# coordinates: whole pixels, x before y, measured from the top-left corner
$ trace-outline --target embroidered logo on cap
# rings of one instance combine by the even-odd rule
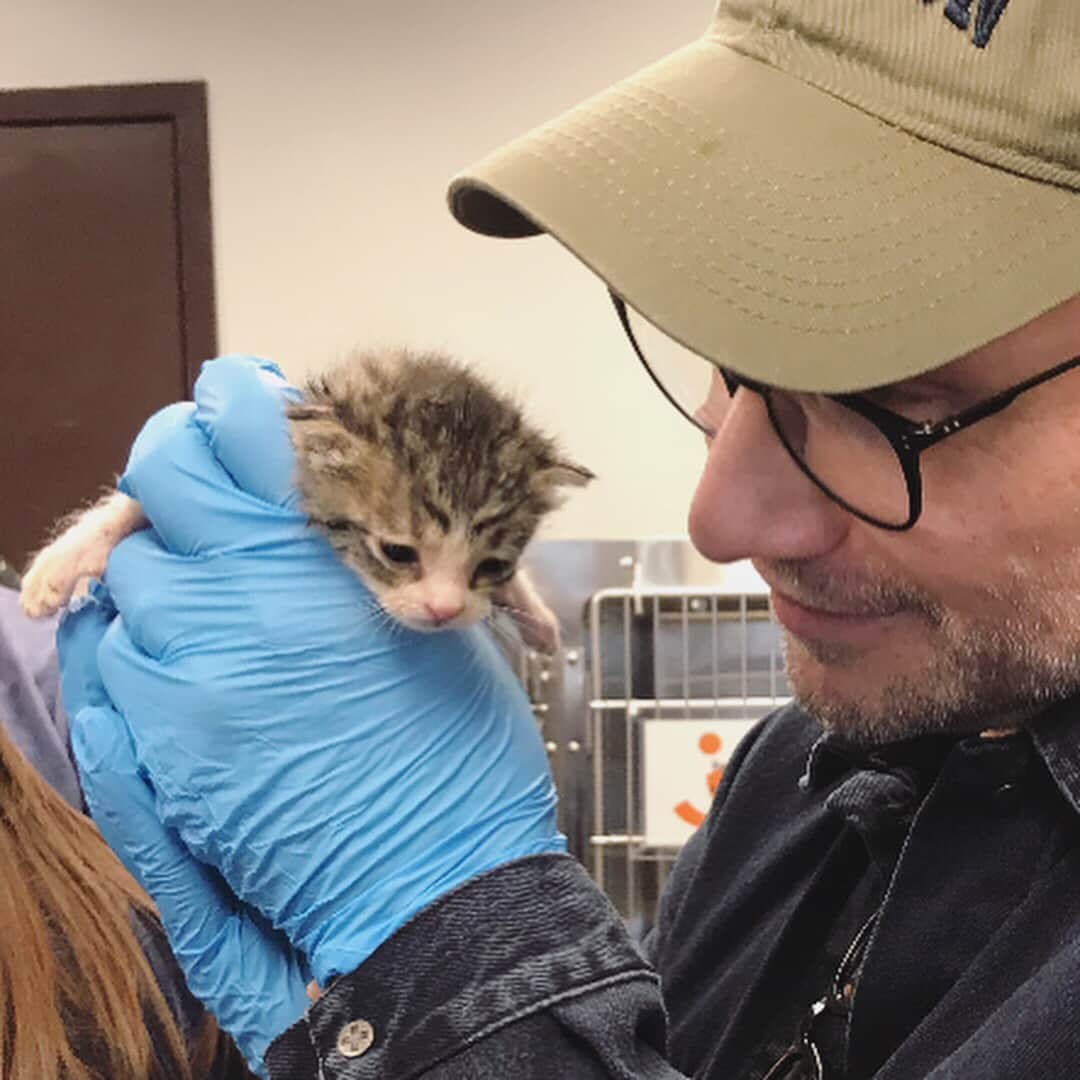
[[[978,0],[978,4],[974,27],[973,42],[978,48],[985,48],[989,42],[994,31],[1010,0]],[[971,23],[971,10],[974,0],[946,0],[944,15],[957,27],[966,31]],[[935,0],[923,0],[923,4],[935,2]]]

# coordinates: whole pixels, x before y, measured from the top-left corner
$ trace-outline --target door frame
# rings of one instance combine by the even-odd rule
[[[214,275],[208,131],[207,85],[204,81],[110,85],[0,91],[0,126],[29,126],[110,123],[169,123],[172,132],[176,226],[179,250],[178,276],[180,305],[179,319],[186,384],[190,392],[202,361],[217,355],[217,332]]]

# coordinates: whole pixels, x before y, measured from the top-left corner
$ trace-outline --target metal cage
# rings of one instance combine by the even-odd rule
[[[606,589],[594,594],[588,609],[590,690],[588,740],[593,792],[590,868],[597,881],[624,915],[652,923],[657,901],[679,848],[651,841],[644,828],[645,753],[643,731],[650,721],[693,720],[758,720],[790,697],[780,652],[780,638],[765,596],[668,586],[649,589]]]
[[[752,574],[709,565],[683,540],[651,541],[550,541],[535,546],[528,559],[537,584],[564,624],[564,647],[556,658],[527,657],[520,668],[545,737],[561,799],[561,822],[572,852],[581,858],[624,916],[648,926],[654,920],[658,898],[679,850],[677,845],[652,843],[645,827],[646,734],[669,720],[756,721],[790,698],[783,665],[780,630],[772,618],[763,583]]]

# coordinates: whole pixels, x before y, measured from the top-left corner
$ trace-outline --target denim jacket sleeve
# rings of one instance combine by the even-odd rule
[[[271,1080],[403,1080],[423,1076],[433,1080],[538,1080],[550,1078],[644,1080],[686,1080],[665,1059],[666,1021],[658,978],[628,934],[618,914],[574,859],[550,854],[518,860],[477,877],[423,910],[355,971],[332,982],[306,1016],[271,1044],[266,1060]]]

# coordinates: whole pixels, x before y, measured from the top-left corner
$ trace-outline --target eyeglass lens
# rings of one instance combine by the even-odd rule
[[[900,461],[889,439],[871,422],[843,404],[822,395],[788,392],[769,388],[761,391],[777,434],[794,459],[827,492],[856,512],[887,526],[902,526],[910,516],[910,499],[907,481]],[[731,406],[730,392],[720,368],[679,344],[632,310],[627,308],[631,326],[653,378],[682,413],[710,436],[718,430]]]
[[[769,390],[766,395],[767,406],[776,431],[793,457],[834,496],[869,517],[884,524],[898,526],[906,521],[910,512],[908,485],[901,463],[890,441],[873,423],[847,407],[822,395],[798,394]]]

